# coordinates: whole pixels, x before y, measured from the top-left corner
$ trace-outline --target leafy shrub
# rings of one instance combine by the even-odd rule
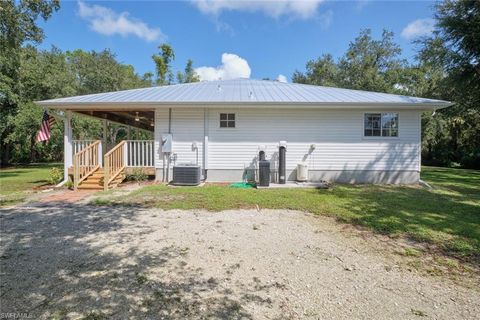
[[[465,154],[460,161],[463,167],[472,169],[476,169],[480,168],[480,152],[479,152],[475,154],[474,153],[470,154]]]
[[[133,173],[128,174],[126,178],[127,181],[134,181],[138,182],[147,180],[148,178],[147,174],[146,174],[142,168],[134,168],[132,172]]]
[[[74,185],[73,181],[69,179],[65,184],[65,188],[66,187],[69,189],[73,189]]]
[[[50,170],[48,182],[52,185],[55,185],[61,182],[63,177],[63,171],[60,169],[55,167]]]

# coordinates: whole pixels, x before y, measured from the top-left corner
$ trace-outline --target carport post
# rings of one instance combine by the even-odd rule
[[[103,153],[102,157],[108,152],[107,139],[107,133],[108,121],[105,119],[103,119],[102,122],[103,127],[103,131],[102,144],[103,144],[102,149]]]
[[[72,138],[73,133],[72,132],[72,128],[71,123],[72,115],[71,111],[66,111],[65,113],[64,124],[64,181],[68,181],[69,176],[68,173],[68,169],[73,165],[73,161],[72,157],[73,153]]]

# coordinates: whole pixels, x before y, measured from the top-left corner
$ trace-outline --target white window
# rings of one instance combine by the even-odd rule
[[[220,113],[220,128],[235,128],[235,113]]]
[[[398,113],[366,113],[364,116],[364,136],[369,137],[398,137]]]

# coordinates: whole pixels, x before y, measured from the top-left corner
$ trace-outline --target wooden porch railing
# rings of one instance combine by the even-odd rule
[[[104,159],[104,190],[108,190],[109,185],[124,169],[126,165],[125,156],[125,141],[123,141],[118,144],[115,147],[105,154]]]
[[[74,155],[80,151],[85,148],[89,145],[93,143],[98,140],[73,140],[72,143],[73,149],[72,147],[73,152],[73,156]]]
[[[126,149],[125,154],[127,167],[154,167],[154,140],[126,140]]]
[[[73,159],[74,179],[74,190],[77,190],[79,184],[91,174],[100,167],[99,154],[99,148],[101,144],[101,140],[98,140],[88,145],[76,153],[75,154]]]

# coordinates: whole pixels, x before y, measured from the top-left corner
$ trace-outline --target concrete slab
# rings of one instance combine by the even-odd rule
[[[288,188],[303,188],[322,189],[327,189],[331,186],[330,185],[329,183],[325,181],[319,182],[302,182],[288,181],[284,184],[270,183],[269,187],[267,187],[257,186],[257,189]]]

